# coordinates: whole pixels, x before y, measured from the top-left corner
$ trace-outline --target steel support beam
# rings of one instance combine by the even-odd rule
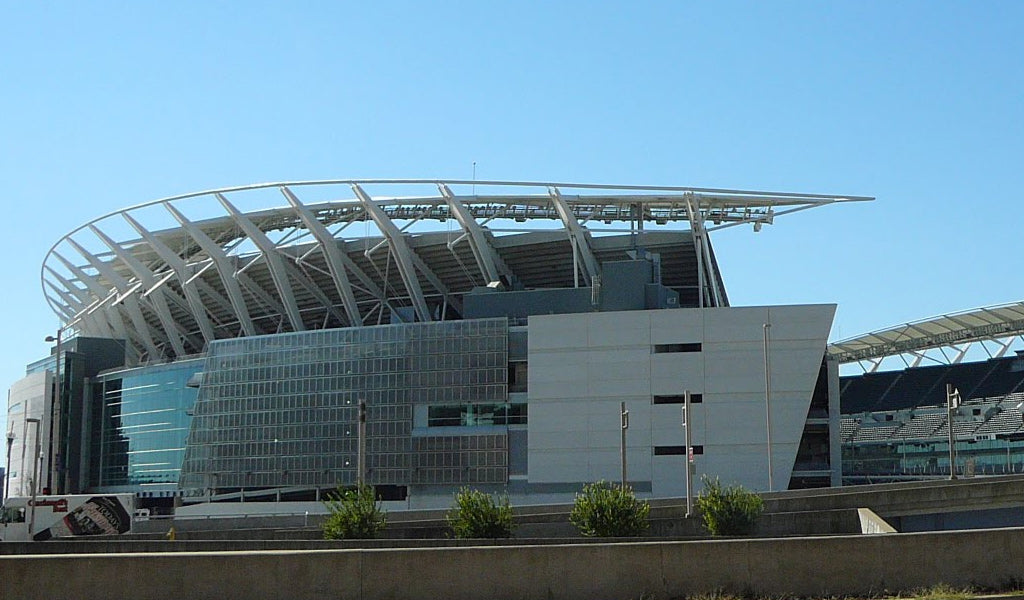
[[[350,324],[357,327],[362,322],[354,292],[349,278],[347,269],[359,270],[357,266],[343,251],[338,248],[337,242],[327,229],[286,186],[279,189],[310,233],[314,236],[325,258],[332,280],[341,299]],[[383,293],[379,293],[379,298],[384,301]]]
[[[408,293],[418,320],[426,322],[431,321],[432,318],[416,273],[415,265],[413,261],[413,251],[409,246],[404,235],[385,213],[358,184],[353,183],[351,186],[363,208],[375,223],[389,244],[391,253],[395,256],[400,275]]]
[[[498,269],[497,253],[490,244],[483,229],[469,211],[455,196],[445,184],[439,182],[438,186],[442,196],[449,207],[453,215],[462,228],[469,236],[469,242],[477,263],[486,282],[499,281],[501,274]]]
[[[197,226],[189,220],[170,203],[163,203],[164,207],[175,219],[189,235],[216,264],[217,270],[227,293],[232,306],[235,317],[238,321],[244,334],[248,336],[254,336],[258,333],[252,321],[238,281],[235,277],[234,269],[222,247],[211,239]]]
[[[122,213],[122,216],[129,224],[147,243],[167,266],[175,272],[182,290],[191,309],[191,313],[206,343],[210,342],[216,339],[215,331],[204,304],[194,284],[189,282],[191,274],[184,260],[161,240],[132,217],[126,213]]]
[[[218,193],[214,195],[229,215],[248,237],[260,250],[267,261],[268,269],[289,320],[294,331],[304,331],[305,327],[289,278],[289,271],[275,245],[261,230],[246,217],[222,194]]]
[[[119,292],[119,299],[114,301],[115,306],[119,300],[124,306],[137,333],[142,334],[142,340],[150,356],[157,357],[162,354],[156,345],[154,331],[147,321],[142,313],[140,300],[131,290],[131,283],[117,272],[108,264],[102,261],[79,245],[75,240],[69,237],[65,240],[72,247],[98,272],[107,279],[110,285]],[[167,331],[168,337],[171,332]]]
[[[203,347],[202,340],[193,335],[186,327],[174,319],[167,301],[171,301],[187,312],[188,308],[187,301],[179,296],[168,287],[161,285],[168,279],[159,280],[153,272],[126,249],[112,239],[94,225],[90,223],[89,228],[117,257],[121,262],[125,264],[147,289],[142,295],[150,298],[154,309],[163,326],[167,332],[177,331],[179,335],[169,336],[171,344],[178,356],[182,356],[188,354],[181,341],[183,337],[197,351],[201,351]],[[168,276],[175,276],[173,268]]]
[[[580,224],[568,204],[562,197],[557,187],[549,187],[549,193],[553,206],[566,229],[574,252],[574,260],[577,255],[582,259],[585,285],[591,285],[593,277],[600,274],[600,266],[590,246],[587,231]],[[579,268],[574,264],[574,270]]]

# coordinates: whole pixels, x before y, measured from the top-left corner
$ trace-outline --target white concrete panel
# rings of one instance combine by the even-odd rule
[[[536,432],[587,431],[589,427],[586,407],[576,400],[564,400],[560,401],[551,401],[531,402],[529,406],[529,422],[528,432],[531,437]]]
[[[681,394],[687,389],[694,393],[702,393],[704,389],[704,353],[666,353],[650,355],[651,394]]]
[[[769,308],[769,315],[772,320],[770,336],[773,340],[827,340],[832,326],[836,309],[836,304],[820,304],[818,305],[774,306]]]
[[[528,439],[529,447],[541,450],[565,449],[572,450],[581,450],[589,447],[589,433],[585,430],[563,431],[534,431],[531,429],[528,433]]]
[[[763,349],[738,351],[727,355],[720,353],[714,358],[708,356],[705,362],[705,396],[712,394],[727,394],[764,392],[765,386]]]
[[[704,309],[704,319],[705,343],[713,343],[723,341],[730,342],[748,340],[759,340],[763,338],[763,326],[769,315],[766,307],[750,307],[736,308],[720,308]]]
[[[528,318],[528,334],[529,338],[528,351],[531,355],[536,350],[552,348],[585,348],[588,344],[587,327],[585,315],[554,315],[532,316]]]
[[[648,311],[650,322],[650,344],[693,343],[703,342],[704,337],[704,322],[703,311],[699,309],[668,309],[662,310]]]
[[[728,401],[720,402],[705,399],[704,405],[705,417],[705,435],[709,443],[765,444],[767,437],[766,416],[764,399],[746,395],[733,398]],[[778,411],[778,406],[773,404],[774,411]]]
[[[587,323],[590,347],[627,346],[650,346],[650,319],[647,311],[621,311],[619,312],[591,313],[587,315]]]
[[[535,483],[575,482],[588,481],[588,475],[590,471],[590,452],[586,450],[571,451],[563,450],[554,450],[542,451],[531,449],[529,460],[529,481]]]

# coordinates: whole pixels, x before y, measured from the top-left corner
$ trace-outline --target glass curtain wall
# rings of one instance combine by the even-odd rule
[[[367,405],[366,482],[376,485],[406,485],[414,481],[413,406],[507,403],[507,321],[502,318],[337,329],[225,340],[210,343],[180,484],[183,489],[196,490],[283,487],[331,487],[356,483],[358,407],[361,400]],[[490,432],[477,436],[464,431],[456,443],[424,442],[432,449],[445,448],[447,469],[422,471],[431,483],[490,481],[503,483],[507,478],[507,435]]]
[[[198,390],[187,386],[189,381],[203,366],[203,360],[190,360],[168,364],[107,373],[98,377],[94,384],[91,420],[91,436],[90,487],[101,492],[104,488],[114,491],[130,486],[141,491],[170,491],[176,489],[184,454],[187,435]]]

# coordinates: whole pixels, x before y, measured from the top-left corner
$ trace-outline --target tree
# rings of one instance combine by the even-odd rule
[[[649,528],[648,517],[651,505],[646,501],[638,500],[630,486],[615,485],[603,480],[585,486],[582,492],[576,495],[574,505],[570,513],[570,521],[584,537],[634,537],[640,535]]]
[[[323,525],[323,534],[325,539],[374,539],[386,526],[386,513],[376,498],[374,490],[371,486],[364,485],[354,488],[340,488],[324,502],[329,514]]]

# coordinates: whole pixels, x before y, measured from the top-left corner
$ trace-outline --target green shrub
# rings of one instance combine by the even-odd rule
[[[503,496],[498,502],[489,494],[463,487],[455,496],[455,507],[446,516],[446,520],[455,537],[460,539],[479,538],[506,538],[511,537],[515,527],[512,510],[507,496]]]
[[[633,537],[641,535],[649,527],[648,518],[650,507],[649,503],[636,498],[631,487],[615,485],[605,481],[599,481],[585,486],[582,492],[576,495],[574,505],[570,513],[570,521],[585,537]]]
[[[370,486],[364,485],[359,487],[346,489],[339,487],[337,491],[324,502],[329,514],[323,525],[323,535],[325,539],[374,539],[386,524],[386,513],[376,499],[374,489]]]
[[[716,477],[714,481],[705,475],[702,479],[704,488],[698,496],[696,503],[706,528],[713,536],[748,535],[752,533],[758,519],[763,511],[763,501],[761,497],[740,486],[723,486]]]

